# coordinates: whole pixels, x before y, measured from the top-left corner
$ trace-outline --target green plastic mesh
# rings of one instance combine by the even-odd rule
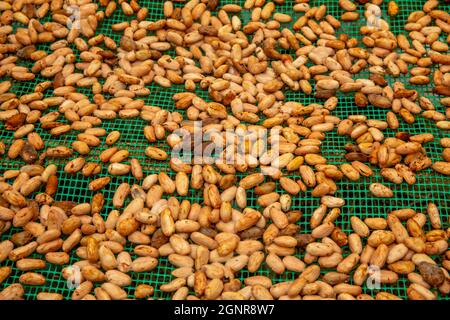
[[[345,179],[337,183],[338,190],[336,195],[345,199],[346,203],[336,223],[346,234],[352,232],[349,221],[350,216],[355,215],[362,218],[369,217],[384,217],[392,210],[403,208],[412,208],[420,212],[425,212],[428,201],[435,202],[440,210],[444,229],[449,226],[450,200],[450,178],[439,174],[430,169],[424,170],[417,175],[417,182],[411,186],[404,183],[397,185],[384,181],[377,168],[373,168],[375,173],[372,177],[362,177],[358,182],[351,182]],[[142,133],[146,122],[140,119],[117,120],[111,121],[103,121],[102,127],[108,131],[118,130],[123,134],[115,146],[129,149],[131,158],[138,158],[146,175],[163,171],[174,177],[173,173],[166,162],[155,162],[145,156],[145,149],[149,144]],[[81,203],[90,201],[94,193],[88,190],[89,178],[84,177],[81,173],[70,175],[62,171],[65,161],[57,159],[59,186],[55,201],[70,200]],[[152,272],[132,273],[133,284],[125,288],[130,297],[134,296],[134,288],[139,284],[145,283],[155,287],[154,297],[160,299],[169,299],[170,295],[159,290],[160,285],[168,282],[173,279],[171,271],[175,268],[162,256],[157,267]],[[25,299],[34,299],[38,293],[43,291],[59,293],[69,299],[73,291],[68,288],[66,280],[60,275],[63,267],[47,263],[45,269],[36,271],[47,277],[46,285],[40,286],[25,286]],[[439,143],[441,138],[450,136],[447,132],[438,129],[433,122],[418,116],[415,123],[410,125],[400,120],[400,130],[415,134],[427,132],[434,134],[434,141],[424,145],[428,155],[433,161],[441,161],[443,149]],[[342,119],[354,114],[364,114],[370,119],[385,120],[385,110],[369,106],[365,108],[356,107],[350,94],[338,93],[339,104],[332,114]],[[149,96],[140,98],[148,105],[158,106],[170,111],[174,111],[173,94],[184,91],[183,85],[175,85],[168,89],[151,84]],[[328,132],[322,147],[322,153],[331,165],[345,163],[344,146],[351,139],[339,136],[334,132]],[[387,1],[382,4],[383,18],[389,22],[394,34],[407,33],[402,29],[410,12],[422,9],[424,1],[410,0],[397,1],[400,7],[400,12],[395,18],[389,18],[386,13]],[[312,197],[310,190],[292,198],[292,210],[302,210],[303,216],[299,222],[301,234],[310,232],[309,221],[313,211],[320,203],[320,199]],[[112,16],[101,22],[97,31],[112,38],[118,43],[122,33],[112,31],[110,27],[114,23],[129,21],[134,18],[125,16],[119,8]],[[111,182],[102,192],[107,200],[102,214],[105,218],[113,208],[111,202],[114,193],[120,183],[125,182],[132,184],[139,183],[131,176],[113,177]],[[439,96],[433,94],[431,85],[419,86],[409,86],[407,75],[389,80],[391,84],[395,81],[401,81],[432,101],[437,111],[445,113],[445,109],[439,102]],[[407,299],[406,290],[409,281],[401,275],[399,281],[392,285],[382,285],[380,290],[363,287],[363,292],[373,296],[379,291],[387,291]],[[289,271],[279,275],[273,273],[263,264],[260,270],[253,274],[244,269],[238,275],[239,279],[258,274],[271,277],[274,283],[294,279],[298,274]],[[46,142],[46,147],[60,145],[70,145],[76,138],[77,132],[73,131],[59,137],[52,137],[38,126],[36,130]],[[363,7],[359,5],[361,20],[354,22],[343,22],[337,33],[361,39],[358,30],[365,22],[363,18]],[[392,188],[395,197],[387,199],[374,198],[367,189],[372,182],[382,182]],[[141,7],[147,7],[149,11],[147,20],[163,19],[162,9],[164,1],[140,0]],[[34,81],[24,82],[14,82],[13,90],[18,96],[32,92],[36,84],[47,79],[38,75]],[[306,105],[312,103],[324,103],[315,99],[313,94],[308,96],[300,92],[286,91],[286,101],[297,101]],[[336,1],[320,1],[310,0],[310,6],[326,4],[328,13],[338,18],[343,12]],[[13,283],[17,283],[22,272],[15,268],[13,262],[7,260],[0,265],[12,265],[13,269],[11,276],[0,285],[0,290]],[[8,159],[5,154],[0,160],[0,172],[11,169],[19,169],[24,163],[20,161]],[[277,11],[289,14],[295,19],[303,13],[295,13],[292,9],[294,1],[287,0],[285,5],[277,5]],[[13,140],[12,132],[4,130],[4,126],[0,123],[0,138],[8,147]],[[188,195],[180,198],[199,203],[203,202],[200,192],[190,189]],[[86,160],[98,163],[98,156],[106,147],[100,146],[92,149]],[[247,192],[249,206],[257,208],[256,197],[252,190]],[[8,239],[13,234],[21,230],[17,228],[13,228],[1,236],[0,240]],[[240,16],[245,24],[250,18],[250,11],[243,11]],[[220,4],[233,3],[243,4],[244,0],[222,0]],[[439,9],[450,12],[450,4],[440,4]],[[79,91],[91,97],[90,89],[80,87]],[[388,129],[383,133],[387,136],[394,136],[395,132]],[[198,89],[197,94],[206,99],[208,94]],[[155,143],[167,151],[168,147],[162,143]],[[101,174],[96,177],[108,174],[104,165]],[[73,252],[70,264],[78,260]],[[38,49],[47,49],[49,45],[41,45]],[[448,296],[444,297],[438,294],[438,298],[448,300]],[[362,72],[359,77],[367,77],[367,73]],[[299,178],[299,175],[291,174],[290,178]],[[132,247],[127,245],[126,250],[132,252]],[[304,251],[296,253],[303,258]],[[31,256],[44,258],[37,253]],[[51,96],[50,89],[45,96]],[[430,231],[429,221],[426,227]],[[238,173],[239,179],[244,175]]]

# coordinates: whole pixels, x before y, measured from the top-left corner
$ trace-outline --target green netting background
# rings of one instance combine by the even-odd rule
[[[413,208],[419,212],[425,212],[428,201],[434,201],[440,209],[444,229],[449,226],[450,200],[450,178],[439,174],[430,169],[424,170],[417,175],[417,182],[412,186],[405,184],[397,185],[383,181],[378,169],[374,168],[375,174],[371,177],[363,177],[357,182],[351,182],[345,179],[337,183],[339,188],[336,195],[345,199],[346,203],[336,223],[344,232],[351,233],[349,217],[353,215],[361,217],[384,217],[392,210],[402,208]],[[125,120],[103,121],[102,127],[109,131],[118,130],[123,134],[115,146],[122,148],[128,148],[132,157],[139,159],[145,175],[163,171],[174,177],[167,163],[150,161],[145,155],[145,149],[149,144],[142,133],[146,122],[138,118]],[[70,175],[63,173],[64,160],[57,160],[59,185],[55,201],[70,200],[81,203],[90,201],[94,193],[88,190],[89,178],[84,177],[81,173]],[[125,288],[130,297],[134,297],[134,288],[141,283],[152,284],[155,288],[154,298],[169,299],[170,295],[159,290],[159,286],[173,279],[171,272],[174,268],[169,263],[166,258],[160,258],[158,267],[152,271],[132,274],[133,282],[131,286]],[[450,136],[448,132],[437,129],[434,122],[418,116],[414,124],[408,125],[401,120],[399,131],[406,131],[412,134],[428,132],[435,136],[435,141],[424,145],[428,155],[433,161],[441,161],[443,148],[438,144],[441,138]],[[48,282],[43,286],[25,286],[25,299],[34,299],[39,292],[43,291],[60,293],[66,298],[70,298],[73,291],[68,288],[66,281],[61,275],[62,266],[57,266],[47,263],[46,269],[36,271],[46,276]],[[385,120],[385,110],[370,106],[361,109],[355,106],[351,95],[339,93],[339,105],[332,113],[342,119],[354,114],[364,114],[370,119]],[[400,7],[400,13],[394,18],[387,17],[387,0],[382,4],[383,18],[389,21],[392,31],[396,34],[404,32],[403,27],[410,12],[422,9],[424,1],[410,0],[397,1]],[[351,141],[346,137],[339,136],[334,132],[328,132],[321,151],[331,165],[344,163],[344,145]],[[170,111],[174,110],[172,94],[184,91],[183,85],[175,85],[167,90],[151,83],[149,96],[141,98],[145,100],[146,105],[158,106]],[[309,220],[313,211],[320,204],[320,199],[311,196],[311,190],[293,198],[292,208],[303,211],[303,216],[299,222],[301,234],[310,232]],[[111,24],[134,19],[126,16],[118,8],[112,16],[101,22],[97,31],[114,39],[118,44],[122,33],[111,31]],[[126,181],[131,185],[138,182],[130,175],[119,177],[113,177],[111,183],[102,191],[107,201],[102,213],[105,218],[112,208],[111,200],[115,191],[119,184]],[[74,131],[59,137],[53,137],[37,125],[36,130],[44,140],[47,147],[59,145],[70,145],[76,138],[78,132]],[[381,290],[372,290],[364,287],[363,291],[374,296],[378,291],[388,291],[406,299],[407,279],[401,275],[399,281],[393,285],[382,285]],[[286,272],[282,275],[273,274],[264,264],[257,273],[252,274],[244,269],[237,276],[241,279],[257,274],[266,275],[272,278],[274,283],[293,279],[298,275],[293,272]],[[389,199],[374,198],[367,189],[372,182],[382,182],[390,186],[394,191],[394,197]],[[358,32],[360,26],[364,25],[363,7],[359,6],[360,20],[355,22],[344,22],[337,34],[345,33],[350,37],[362,38]],[[147,20],[157,20],[163,18],[162,10],[164,1],[140,0],[141,7],[148,7],[149,12]],[[24,82],[15,82],[12,91],[19,96],[33,91],[36,84],[47,79],[38,75],[34,81]],[[411,86],[433,102],[438,112],[445,112],[445,108],[439,103],[439,97],[433,94],[431,85],[424,86]],[[312,103],[323,102],[315,99],[313,94],[309,96],[298,92],[286,91],[286,101],[298,101],[306,105]],[[338,18],[344,11],[338,7],[337,1],[323,1],[310,0],[310,6],[327,5],[327,12]],[[5,170],[19,169],[23,162],[9,159],[4,155],[0,160],[0,174]],[[292,15],[294,20],[304,13],[296,13],[291,9],[295,1],[287,0],[284,5],[277,5],[277,11]],[[0,139],[9,147],[13,140],[13,132],[5,130],[3,124],[0,124]],[[9,285],[17,282],[22,272],[13,267],[13,271],[10,277],[0,285],[0,290]],[[191,189],[187,196],[178,198],[202,203],[202,193]],[[107,146],[93,148],[86,161],[98,162],[98,156]],[[251,190],[247,194],[249,206],[257,208],[256,196]],[[13,228],[0,237],[3,241],[22,229]],[[397,80],[409,85],[407,76],[403,75],[395,79],[389,79],[391,84]],[[250,20],[250,11],[244,11],[240,14],[244,23]],[[244,0],[222,0],[220,4],[233,3],[243,4]],[[79,92],[92,96],[89,88],[78,88]],[[450,11],[450,4],[441,4],[438,9]],[[207,93],[197,89],[197,95],[207,99]],[[162,141],[155,144],[168,151],[168,147]],[[384,132],[386,136],[394,136],[395,132],[389,129]],[[107,174],[107,166],[103,166],[102,172],[96,178]],[[38,49],[45,49],[49,52],[48,45],[39,45]],[[78,260],[73,252],[70,264]],[[15,265],[7,260],[0,265]],[[364,72],[358,77],[367,77],[368,73]],[[48,90],[45,96],[51,96],[52,91]],[[299,175],[291,174],[291,178],[299,178]],[[303,257],[304,252],[298,251],[298,256]],[[45,257],[34,253],[32,257]],[[128,245],[126,249],[132,252],[132,247]],[[22,64],[31,67],[30,63],[22,62]],[[50,21],[48,15],[42,21]],[[450,299],[439,295],[439,299]],[[52,107],[45,112],[54,111]],[[429,222],[425,228],[430,230]]]

